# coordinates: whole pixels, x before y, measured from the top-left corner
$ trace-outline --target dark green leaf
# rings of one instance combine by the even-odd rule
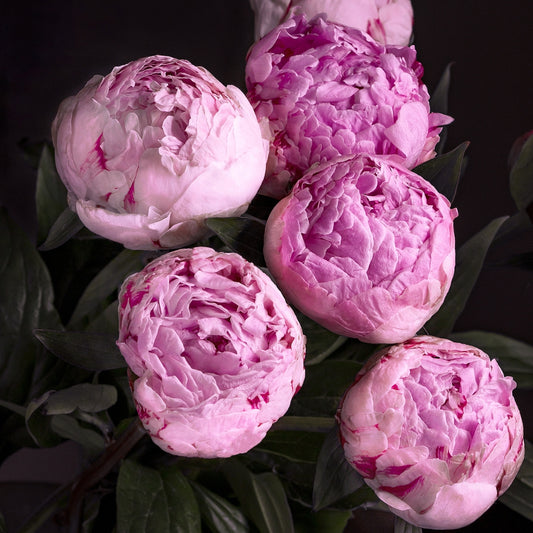
[[[442,194],[452,203],[454,199],[461,174],[463,162],[464,154],[470,142],[464,142],[453,150],[447,153],[425,162],[413,169],[414,172],[418,174],[431,183]]]
[[[448,63],[436,87],[432,93],[430,100],[431,111],[437,113],[448,114],[448,99],[451,76],[451,68],[454,63]]]
[[[126,363],[115,343],[116,337],[109,335],[97,334],[89,332],[73,332],[42,329],[37,329],[34,333],[44,346],[61,359],[72,365],[89,370],[98,371],[125,367]]]
[[[0,399],[0,406],[5,408],[16,414],[21,415],[19,416],[25,417],[26,413],[26,408],[22,406],[6,401]]]
[[[254,218],[244,216],[242,217],[216,218],[210,218],[206,220],[206,225],[217,234],[220,239],[233,251],[243,256],[244,258],[258,266],[266,266],[262,252],[263,248],[264,230],[265,226],[264,222]]]
[[[48,391],[38,398],[31,401],[27,406],[25,418],[27,431],[38,446],[45,447],[55,446],[61,442],[56,433],[52,430],[50,425],[51,419],[43,414],[41,409],[46,403],[53,392],[54,391]]]
[[[271,430],[261,442],[256,447],[257,450],[281,456],[293,461],[313,463],[317,461],[318,455],[325,437],[322,433],[299,431],[275,431]]]
[[[407,522],[401,518],[395,515],[394,524],[394,533],[421,533],[423,532],[422,528],[413,525]]]
[[[0,513],[0,533],[7,533],[7,529],[6,525],[5,520],[2,513]]]
[[[117,256],[107,265],[102,269],[86,288],[79,301],[73,313],[70,321],[70,325],[74,325],[78,323],[96,309],[109,296],[120,287],[127,276],[140,270],[143,266],[142,257],[144,252],[126,249]]]
[[[246,515],[255,523],[261,533],[293,533],[293,523],[291,513],[283,486],[280,480],[275,474],[269,473],[255,474],[251,472],[235,458],[223,463],[223,471],[227,479],[238,498]]]
[[[516,161],[511,170],[510,177],[510,188],[511,194],[519,210],[520,209],[526,209],[533,201],[533,134],[525,142]]]
[[[40,251],[48,251],[56,248],[62,245],[79,232],[83,225],[76,213],[75,213],[68,208],[65,208],[52,225],[44,243],[39,248]]]
[[[325,359],[345,342],[348,338],[333,333],[320,325],[300,312],[295,310],[296,315],[301,325],[307,340],[306,343],[306,354],[305,365],[311,365],[319,363]]]
[[[50,417],[50,429],[56,434],[66,439],[79,443],[85,450],[90,457],[94,458],[103,452],[106,444],[102,435],[92,429],[84,427],[73,416],[65,415],[55,415]]]
[[[67,206],[67,192],[56,170],[53,152],[53,148],[49,145],[45,144],[42,151],[37,174],[36,193],[36,204],[38,228],[37,240],[40,244],[45,240],[48,235],[53,224]]]
[[[197,502],[192,489],[184,475],[175,467],[168,467],[160,471],[143,466],[131,460],[125,460],[120,469],[117,486],[117,533],[200,533],[201,529],[200,514]]]
[[[333,510],[327,509],[316,512],[311,512],[307,511],[295,514],[295,533],[343,533],[346,527],[348,521],[352,515],[351,510]]]
[[[456,321],[460,315],[477,280],[485,259],[486,254],[498,230],[507,217],[501,217],[492,221],[483,229],[461,246],[457,253],[455,271],[450,289],[439,311],[425,324],[425,328],[431,335],[445,337],[451,332]]]
[[[354,380],[357,373],[362,367],[361,363],[343,360],[327,360],[319,364],[311,366],[306,369],[306,377],[302,388],[293,398],[290,409],[290,415],[332,417],[336,412],[341,398],[348,387]]]
[[[114,386],[84,383],[69,388],[58,391],[50,395],[44,407],[44,413],[48,415],[53,415],[68,414],[73,412],[77,409],[91,413],[105,410],[114,405],[117,399],[117,392]]]
[[[257,194],[253,199],[248,208],[245,214],[264,221],[266,221],[275,205],[277,204],[278,200],[263,195]]]
[[[58,361],[45,351],[32,334],[33,330],[38,327],[51,328],[61,328],[57,313],[53,305],[53,293],[49,273],[38,254],[23,232],[8,218],[4,209],[0,209],[0,240],[3,246],[0,256],[0,322],[0,396],[3,400],[24,406],[34,394],[33,386]],[[38,395],[44,391],[37,391]]]
[[[118,312],[118,301],[115,300],[105,308],[95,319],[90,322],[85,331],[100,334],[116,335],[119,329]]]
[[[315,510],[322,509],[351,494],[364,485],[363,479],[349,463],[345,458],[344,452],[340,442],[338,426],[335,426],[327,435],[320,452],[317,463],[313,491],[313,506]]]
[[[191,483],[198,501],[200,511],[202,518],[213,533],[248,533],[250,530],[247,520],[241,510],[217,494],[209,490],[197,483]]]
[[[510,375],[514,378],[519,387],[533,387],[533,346],[503,335],[491,332],[477,331],[469,331],[467,332],[454,333],[450,335],[450,339],[455,341],[474,346],[484,351],[492,358],[497,359],[500,366],[506,375]]]

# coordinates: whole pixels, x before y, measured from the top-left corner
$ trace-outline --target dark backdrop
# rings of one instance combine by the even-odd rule
[[[253,15],[246,0],[172,1],[145,2],[118,0],[50,0],[45,2],[9,2],[1,17],[0,122],[0,202],[31,236],[36,231],[33,204],[35,174],[17,145],[24,138],[34,141],[50,138],[50,126],[61,100],[78,91],[93,74],[106,74],[115,66],[140,57],[158,53],[185,59],[207,68],[224,83],[243,87],[245,53],[253,40]],[[533,128],[533,108],[531,85],[533,62],[531,27],[533,4],[530,0],[485,1],[445,0],[414,0],[415,18],[415,42],[419,58],[425,66],[425,81],[431,91],[448,63],[453,62],[449,112],[456,120],[448,129],[447,149],[469,139],[468,164],[455,201],[460,213],[455,225],[458,244],[463,242],[495,217],[513,214],[515,208],[508,190],[507,154],[515,138]],[[514,268],[493,266],[484,269],[457,329],[484,329],[506,334],[533,343],[532,313],[533,287],[531,272]],[[532,396],[519,392],[518,399],[524,411]]]

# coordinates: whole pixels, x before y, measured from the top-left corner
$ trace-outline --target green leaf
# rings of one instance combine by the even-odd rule
[[[450,339],[459,342],[477,347],[487,353],[491,358],[495,358],[506,375],[511,375],[515,380],[519,387],[533,387],[533,346],[506,336],[495,333],[475,330],[466,332],[454,333],[450,334]]]
[[[258,266],[266,266],[262,252],[264,235],[265,223],[257,219],[245,216],[240,217],[216,218],[210,218],[206,220],[206,225],[217,234],[220,239],[233,251],[243,256],[244,258]]]
[[[82,411],[91,413],[103,411],[114,405],[117,399],[117,391],[115,387],[108,385],[104,385],[84,383],[69,388],[58,391],[50,395],[44,407],[44,414],[51,415],[69,414],[78,409]]]
[[[293,522],[291,513],[283,486],[279,478],[274,474],[269,472],[260,474],[255,474],[251,472],[235,458],[224,462],[222,468],[225,475],[240,502],[245,513],[255,524],[261,533],[293,533]]]
[[[276,431],[270,430],[265,437],[256,447],[257,450],[284,457],[292,461],[312,463],[316,462],[325,436],[321,433],[301,431]]]
[[[533,134],[525,142],[516,161],[511,170],[510,177],[510,188],[511,194],[519,210],[520,209],[526,209],[533,201]]]
[[[346,342],[347,338],[333,333],[320,325],[299,311],[295,310],[295,313],[306,337],[306,357],[305,362],[306,366],[317,364],[325,359]]]
[[[2,513],[0,513],[0,533],[7,533],[7,529],[4,517]]]
[[[464,154],[470,142],[464,142],[458,146],[454,150],[425,162],[413,169],[414,172],[418,174],[431,183],[442,194],[447,197],[451,204],[453,202],[461,174],[462,165],[463,165]]]
[[[183,474],[174,466],[168,467],[160,471],[141,465],[131,460],[125,460],[120,469],[117,485],[117,533],[201,533],[200,513],[194,493],[189,483]]]
[[[48,391],[41,396],[29,402],[26,411],[25,419],[27,431],[38,446],[45,447],[50,447],[59,444],[61,441],[56,434],[51,428],[51,419],[44,415],[41,408],[46,404],[53,391]]]
[[[143,266],[142,258],[144,252],[132,250],[124,250],[99,272],[87,287],[79,300],[70,320],[69,327],[77,324],[97,308],[109,296],[120,287],[127,276],[140,270]]]
[[[45,351],[32,334],[34,328],[60,328],[59,318],[53,304],[54,297],[49,273],[37,252],[24,234],[9,218],[4,209],[0,209],[0,241],[3,245],[0,261],[0,324],[0,396],[3,400],[24,406],[35,393],[33,387],[58,361]],[[6,414],[1,414],[0,425]],[[4,434],[0,426],[0,434]]]
[[[62,360],[72,365],[92,371],[107,370],[126,367],[126,363],[115,343],[116,337],[111,335],[99,334],[88,332],[74,332],[44,329],[34,330],[34,335],[45,347]]]
[[[397,516],[395,516],[394,521],[394,533],[423,533],[422,528],[409,523]]]
[[[525,456],[524,461],[519,471],[517,476],[509,488],[499,497],[499,501],[516,512],[533,521],[533,445],[525,440]]]
[[[295,513],[295,533],[343,533],[352,514],[351,510],[336,510],[327,509],[316,512],[310,512],[306,509],[305,512]]]
[[[348,387],[354,380],[357,373],[362,367],[361,363],[343,360],[327,360],[319,364],[311,366],[306,369],[306,377],[302,388],[294,397],[289,411],[291,415],[331,417],[335,415],[341,398]]]
[[[508,217],[501,217],[492,221],[488,225],[462,245],[457,253],[455,271],[450,289],[439,311],[425,324],[425,328],[431,335],[445,337],[452,331],[454,325],[464,308],[481,270],[488,250],[499,228]]]
[[[313,506],[314,510],[320,510],[353,493],[365,484],[363,479],[349,463],[345,458],[344,452],[339,437],[339,430],[336,425],[328,434],[325,439],[318,458],[313,489]]]
[[[73,416],[65,415],[55,415],[50,417],[50,427],[51,431],[67,440],[71,440],[80,444],[86,451],[90,458],[94,458],[103,452],[106,446],[105,440],[102,435],[92,429],[84,427]]]
[[[248,533],[250,529],[248,521],[241,510],[217,494],[209,490],[197,483],[191,482],[191,485],[194,490],[199,506],[200,511],[202,518],[213,533]]]
[[[107,334],[115,337],[119,329],[118,310],[118,301],[115,300],[110,304],[97,316],[89,323],[85,330],[88,332],[102,334]]]
[[[26,413],[26,408],[22,406],[6,401],[0,399],[0,406],[5,408],[16,414],[21,415],[19,416],[25,417]]]
[[[42,150],[37,174],[36,193],[36,206],[38,227],[37,240],[41,243],[46,239],[53,224],[67,206],[67,191],[56,171],[54,158],[53,149],[49,144],[45,144]]]
[[[39,246],[39,251],[48,251],[57,248],[66,242],[80,231],[83,225],[76,213],[75,213],[67,207],[61,213],[52,225],[44,243]]]
[[[448,63],[435,89],[431,94],[430,103],[431,111],[437,113],[448,114],[448,101],[449,89],[451,78],[451,68],[454,63]]]

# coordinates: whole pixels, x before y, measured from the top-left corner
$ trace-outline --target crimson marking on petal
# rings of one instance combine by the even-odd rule
[[[355,467],[363,476],[371,479],[375,477],[376,473],[376,461],[379,456],[380,455],[372,457],[368,456],[363,456],[353,462]]]
[[[414,465],[404,465],[398,466],[394,465],[387,467],[383,470],[386,475],[399,475],[401,474],[412,466]]]
[[[404,485],[394,486],[396,487],[388,486],[380,486],[380,490],[387,492],[399,498],[403,498],[412,491],[419,486],[423,485],[423,477],[419,476],[409,483]]]
[[[251,399],[249,397],[247,400],[253,409],[259,409],[259,406],[261,401],[258,395],[255,397]]]
[[[94,148],[97,154],[97,158],[99,166],[104,170],[107,170],[105,156],[102,148],[101,145],[103,134],[101,134],[98,138],[95,144],[95,148]]]
[[[128,192],[125,196],[124,201],[124,208],[126,209],[131,208],[135,206],[134,191],[134,186],[135,182],[132,182],[132,183]]]
[[[264,393],[263,393],[260,395],[263,399],[265,403],[268,403],[269,401],[269,393],[268,391]]]

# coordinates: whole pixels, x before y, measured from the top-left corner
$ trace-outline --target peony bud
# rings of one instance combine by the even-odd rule
[[[423,178],[383,157],[362,155],[342,158],[312,169],[297,183],[290,194],[275,206],[266,224],[264,254],[268,266],[279,286],[289,300],[305,314],[333,332],[373,343],[398,343],[413,336],[439,308],[449,288],[454,273],[455,257],[453,222],[457,210],[450,209],[448,200]]]
[[[132,382],[133,395],[140,418],[155,443],[168,453],[192,457],[225,457],[246,452],[261,441],[273,423],[286,412],[293,396],[302,384],[304,377],[305,338],[294,313],[270,278],[259,269],[235,253],[218,253],[209,248],[198,247],[193,249],[183,249],[163,255],[126,280],[121,288],[119,315],[120,335],[117,343],[132,372],[139,377]]]
[[[329,22],[320,16],[309,21],[301,15],[292,18],[275,29],[254,45],[249,54],[246,67],[247,96],[253,105],[257,116],[269,129],[270,150],[265,181],[260,192],[278,198],[285,196],[293,183],[313,164],[330,160],[338,156],[362,153],[393,155],[407,167],[411,168],[433,157],[441,127],[451,121],[450,117],[430,112],[428,91],[421,81],[423,69],[413,48],[380,45],[367,35],[355,29]]]
[[[164,56],[151,56],[115,68],[106,77],[94,76],[76,96],[66,99],[61,105],[52,127],[57,169],[68,190],[70,206],[90,230],[133,249],[152,249],[177,247],[194,242],[206,234],[204,218],[237,215],[243,213],[260,186],[265,170],[265,147],[253,110],[241,91],[232,86],[225,87],[207,71],[188,62]]]
[[[361,371],[343,399],[337,415],[345,455],[350,464],[364,477],[366,482],[389,507],[391,511],[411,523],[422,528],[449,529],[464,527],[481,516],[510,485],[517,473],[524,458],[523,426],[520,414],[512,394],[515,384],[511,377],[505,377],[497,363],[477,348],[434,337],[422,336],[379,352]]]

